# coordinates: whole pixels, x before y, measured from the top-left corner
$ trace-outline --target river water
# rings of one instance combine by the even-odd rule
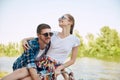
[[[120,80],[120,63],[116,62],[111,62],[99,60],[97,59],[89,58],[83,57],[85,58],[81,58],[77,60],[75,64],[69,67],[69,69],[70,69],[74,72],[75,80]],[[12,65],[14,61],[16,58],[12,58],[2,57],[0,59],[0,71],[3,71],[12,72]],[[62,80],[60,75],[58,78],[60,80]]]

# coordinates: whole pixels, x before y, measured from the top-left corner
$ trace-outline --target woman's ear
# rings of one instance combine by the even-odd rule
[[[69,25],[72,25],[74,23],[71,21],[69,21]]]

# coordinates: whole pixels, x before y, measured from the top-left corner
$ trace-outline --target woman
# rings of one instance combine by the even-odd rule
[[[62,29],[62,31],[60,32],[53,32],[54,34],[51,38],[51,45],[47,53],[47,57],[48,56],[53,59],[56,60],[56,61],[61,63],[63,65],[58,66],[55,70],[55,74],[58,75],[62,72],[60,71],[72,65],[72,63],[73,65],[75,61],[77,56],[78,51],[78,47],[80,43],[78,38],[72,34],[73,32],[74,25],[75,21],[72,15],[68,14],[65,14],[61,17],[60,17],[58,21],[59,21],[59,25]],[[71,58],[66,62],[65,63],[63,62],[67,60],[66,59],[71,52]],[[27,45],[26,47],[24,43],[24,48],[28,48]],[[22,41],[25,42],[26,42],[26,40],[26,39]]]

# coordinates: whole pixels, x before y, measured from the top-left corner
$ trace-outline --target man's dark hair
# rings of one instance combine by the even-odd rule
[[[47,24],[43,23],[41,24],[39,24],[37,28],[37,33],[40,34],[42,29],[48,29],[46,28],[51,29],[51,27]]]

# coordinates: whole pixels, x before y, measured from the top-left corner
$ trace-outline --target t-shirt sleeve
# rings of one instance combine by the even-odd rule
[[[75,42],[73,46],[74,47],[81,45],[80,44],[80,39],[78,37],[74,37],[74,42]]]

